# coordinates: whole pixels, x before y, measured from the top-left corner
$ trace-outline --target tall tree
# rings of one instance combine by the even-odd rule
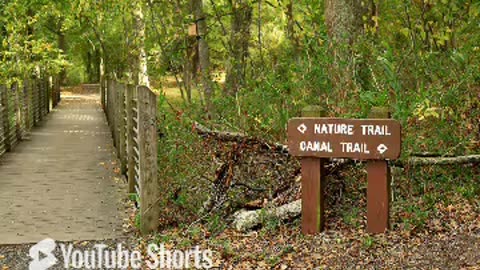
[[[65,56],[67,53],[67,44],[65,32],[63,28],[64,20],[64,18],[60,18],[57,25],[58,43],[58,47]],[[60,85],[64,85],[66,84],[67,76],[66,68],[62,68],[59,75],[59,81]]]
[[[233,0],[231,4],[232,15],[231,26],[231,32],[229,46],[230,51],[226,74],[226,93],[230,95],[234,95],[244,86],[249,46],[251,33],[250,28],[252,21],[252,6],[249,0]]]
[[[353,0],[325,0],[325,21],[330,41],[330,48],[333,55],[333,67],[329,70],[331,71],[332,83],[336,86],[343,88],[352,86],[353,74],[352,47],[357,37],[361,32],[363,28],[363,16],[365,11],[361,1]]]
[[[211,77],[210,72],[210,57],[209,46],[206,40],[207,28],[206,17],[203,10],[203,0],[192,0],[192,6],[197,29],[198,53],[200,68],[203,89],[204,91],[206,110],[209,115],[212,111],[212,103],[213,89]]]
[[[134,23],[134,27],[136,42],[136,49],[135,53],[137,54],[137,68],[135,78],[135,84],[141,85],[150,86],[148,74],[147,63],[147,56],[145,48],[145,37],[146,39],[145,30],[145,23],[143,9],[141,1],[136,1],[135,6],[133,11]]]
[[[300,42],[295,32],[295,28],[294,7],[294,2],[293,0],[289,0],[286,6],[286,9],[285,14],[287,18],[287,25],[286,34],[293,48],[294,57],[297,58],[300,52]]]

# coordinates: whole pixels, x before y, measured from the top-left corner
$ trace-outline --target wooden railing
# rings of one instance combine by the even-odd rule
[[[14,83],[8,86],[0,85],[0,156],[7,152],[12,150],[25,136],[32,128],[40,123],[53,107],[57,105],[60,100],[60,92],[58,84],[52,85],[48,79],[27,79],[19,83]]]
[[[120,162],[120,166],[122,174],[126,175],[128,183],[128,192],[134,195],[138,204],[140,210],[141,232],[148,233],[157,230],[159,223],[159,195],[160,193],[157,176],[157,120],[156,116],[157,108],[157,96],[148,87],[140,86],[128,85],[111,80],[108,80],[105,85],[106,89],[101,89],[101,95],[102,105],[105,111]]]

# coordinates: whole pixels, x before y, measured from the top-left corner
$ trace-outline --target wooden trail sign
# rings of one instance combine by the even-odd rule
[[[400,125],[397,121],[390,119],[351,119],[329,118],[292,118],[288,124],[288,144],[290,153],[295,156],[307,157],[330,158],[347,158],[368,160],[375,159],[396,159],[400,156],[401,136],[401,130]]]
[[[326,158],[348,158],[362,160],[368,160],[367,167],[368,176],[367,199],[367,230],[372,233],[381,233],[388,229],[389,225],[390,191],[390,170],[386,159],[396,159],[400,156],[401,148],[401,126],[397,121],[390,119],[387,111],[382,108],[373,108],[370,115],[374,119],[350,119],[315,117],[324,115],[320,107],[311,106],[304,109],[302,118],[291,118],[288,124],[288,141],[289,151],[292,155],[301,157],[302,173],[302,231],[305,235],[322,231],[324,226],[324,206],[325,172],[324,165]]]

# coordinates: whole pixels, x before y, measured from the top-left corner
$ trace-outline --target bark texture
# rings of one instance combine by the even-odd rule
[[[212,82],[210,76],[210,55],[209,48],[208,44],[206,40],[207,30],[206,18],[203,9],[203,0],[195,0],[195,18],[197,25],[198,44],[199,56],[200,68],[201,72],[202,80],[207,108],[210,109],[211,105],[211,100],[213,93]]]
[[[353,79],[354,67],[352,53],[352,47],[357,37],[363,31],[363,21],[362,17],[366,10],[362,4],[362,1],[354,0],[325,0],[325,21],[330,41],[330,49],[333,59],[333,65],[330,71],[330,75],[334,88],[342,88],[346,89],[351,88]]]
[[[134,23],[135,38],[136,44],[136,53],[138,58],[136,74],[135,79],[135,83],[138,85],[143,85],[148,87],[150,86],[149,81],[147,65],[147,56],[145,48],[145,23],[143,9],[141,4],[138,0],[135,4],[135,7],[133,11]]]
[[[295,26],[296,22],[294,16],[294,2],[295,1],[291,0],[287,3],[285,14],[287,18],[287,36],[293,48],[293,52],[296,59],[298,56],[300,52],[300,42],[295,32]]]
[[[209,46],[206,40],[207,31],[207,27],[206,18],[203,9],[203,0],[192,0],[193,11],[197,29],[198,53],[199,62],[200,66],[201,78],[204,94],[207,113],[210,113],[212,110],[212,103],[213,89],[212,82],[210,74],[210,57]]]
[[[226,93],[233,96],[244,86],[245,82],[246,67],[247,63],[249,44],[251,33],[250,27],[252,22],[252,7],[249,0],[234,0],[232,3],[232,14],[231,33],[229,46],[230,52],[229,62],[227,66],[226,85]]]

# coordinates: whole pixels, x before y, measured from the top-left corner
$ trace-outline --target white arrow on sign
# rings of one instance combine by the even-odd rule
[[[297,127],[297,130],[303,134],[306,132],[307,128],[307,127],[306,125],[302,123],[302,124]]]
[[[378,152],[380,152],[380,154],[381,154],[385,153],[388,149],[386,145],[382,144],[379,144],[377,148]]]

